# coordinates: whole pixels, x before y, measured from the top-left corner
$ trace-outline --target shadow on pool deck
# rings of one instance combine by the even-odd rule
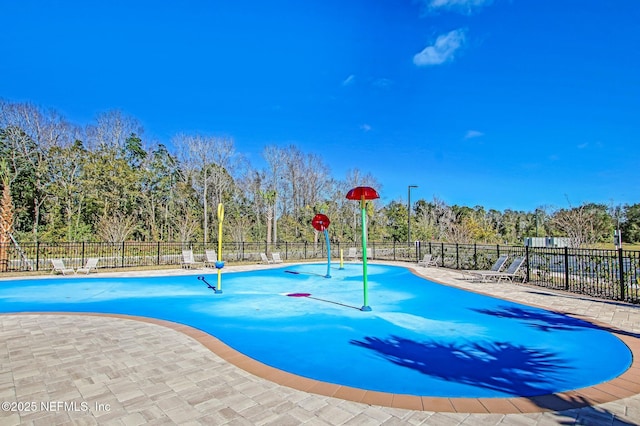
[[[630,332],[601,325],[597,325],[587,321],[567,315],[553,312],[509,306],[505,306],[498,309],[474,309],[476,312],[502,318],[514,319],[530,323],[530,326],[543,331],[571,331],[580,328],[603,330],[612,333],[620,334],[636,338],[640,338],[640,334]]]
[[[619,426],[638,426],[638,423],[624,420],[611,411],[591,405],[590,401],[582,397],[578,396],[567,399],[554,396],[549,396],[541,399],[531,398],[532,401],[542,408],[550,410],[554,412],[558,418],[557,423],[561,425],[588,426],[612,425]],[[575,414],[576,418],[565,418],[570,413]],[[567,413],[567,410],[576,410],[572,412]]]

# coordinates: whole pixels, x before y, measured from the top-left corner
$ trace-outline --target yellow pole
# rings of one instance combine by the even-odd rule
[[[224,207],[222,203],[219,202],[217,211],[219,232],[218,233],[218,259],[219,265],[218,266],[222,266],[222,226],[224,215]],[[217,288],[216,293],[222,293],[221,286],[221,269],[220,267],[216,269],[218,274],[217,284]]]
[[[344,269],[343,264],[343,249],[340,249],[340,268],[338,269]]]

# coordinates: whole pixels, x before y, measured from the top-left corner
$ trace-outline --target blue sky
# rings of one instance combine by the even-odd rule
[[[531,211],[540,206],[559,208],[590,202],[618,205],[640,203],[640,149],[640,2],[634,0],[284,0],[86,1],[0,0],[0,97],[15,102],[25,101],[55,109],[77,124],[89,124],[99,112],[118,109],[140,120],[145,129],[144,138],[168,144],[173,134],[188,132],[232,136],[238,151],[247,155],[255,168],[260,166],[263,146],[296,144],[302,151],[321,155],[335,177],[342,179],[353,167],[377,177],[384,202],[406,200],[408,184],[415,184],[411,199],[438,197],[448,204]]]

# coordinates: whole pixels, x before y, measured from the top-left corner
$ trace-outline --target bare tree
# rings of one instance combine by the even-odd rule
[[[295,216],[299,210],[301,202],[300,197],[300,182],[303,177],[303,156],[299,149],[295,146],[291,144],[286,151],[284,159],[284,178],[285,186],[284,188],[286,200],[289,202],[284,203],[285,211],[292,216]]]
[[[472,232],[469,225],[469,218],[459,218],[461,219],[450,222],[448,227],[445,231],[445,240],[449,242],[456,243],[466,244],[472,242],[473,240]]]
[[[255,219],[252,213],[252,207],[248,201],[250,198],[250,184],[247,186],[247,179],[253,171],[251,170],[242,174],[241,179],[239,184],[234,186],[233,197],[229,204],[229,208],[225,208],[225,217],[226,225],[223,229],[223,233],[227,234],[231,234],[231,240],[235,242],[238,251],[242,248],[242,244],[248,239],[250,230],[255,226]]]
[[[198,226],[198,221],[196,217],[194,217],[191,210],[186,210],[183,215],[179,216],[177,219],[176,228],[177,228],[180,240],[184,244],[185,244],[193,240],[195,234]]]
[[[118,212],[114,214],[107,214],[103,215],[97,225],[97,232],[104,242],[119,243],[126,241],[129,236],[133,233],[136,225],[136,221],[134,217],[125,215]]]
[[[313,154],[304,154],[294,145],[288,147],[283,158],[284,162],[283,179],[284,187],[285,211],[291,218],[295,226],[294,232],[297,237],[301,236],[306,228],[301,228],[302,224],[306,223],[317,204],[329,198],[329,185],[330,181],[328,167],[322,162],[321,158]]]
[[[551,222],[555,227],[558,230],[569,238],[570,246],[576,248],[593,244],[599,241],[602,237],[608,233],[608,229],[611,225],[611,218],[602,213],[606,213],[606,206],[600,206],[592,204],[584,204],[580,206],[568,209],[562,209],[557,211],[552,215]]]
[[[273,232],[267,231],[268,234],[272,236],[272,241],[267,241],[275,243],[277,242],[277,223],[278,211],[277,213],[278,200],[282,185],[281,180],[287,152],[286,150],[273,145],[267,145],[263,151],[263,157],[267,163],[266,179],[267,181],[268,190],[273,192],[273,218],[272,222],[268,222],[267,226],[273,226]]]
[[[272,190],[261,191],[261,196],[266,206],[265,218],[266,222],[267,232],[267,242],[271,241],[272,233],[271,235],[272,227],[270,226],[274,221],[274,203],[276,196],[276,191]]]
[[[302,203],[302,207],[314,206],[322,202],[327,199],[331,181],[329,169],[324,163],[320,157],[314,154],[308,154],[303,159],[302,168],[302,172],[304,176],[300,183],[300,194]]]
[[[190,135],[180,134],[173,138],[174,145],[180,150],[180,157],[192,178],[192,184],[201,197],[204,214],[203,219],[204,243],[208,244],[209,212],[209,204],[216,205],[223,201],[223,194],[233,185],[233,179],[231,173],[235,167],[242,164],[235,156],[234,142],[229,138],[213,137],[198,135]]]
[[[452,233],[456,218],[452,208],[446,204],[443,200],[434,197],[432,202],[428,203],[423,203],[419,202],[416,211],[416,217],[417,227],[416,231],[419,235],[423,235],[433,240],[446,240]]]
[[[266,207],[262,193],[264,189],[263,187],[264,177],[263,173],[255,170],[248,170],[243,176],[239,185],[237,186],[238,190],[242,191],[248,202],[255,217],[255,222],[258,226],[253,230],[253,234],[259,239],[265,238],[261,227],[259,226],[262,222],[262,218],[265,213]]]
[[[67,229],[66,235],[67,241],[74,241],[77,236],[77,231],[80,226],[81,218],[86,194],[82,187],[82,180],[84,157],[87,154],[81,142],[77,141],[74,145],[66,148],[53,147],[50,151],[51,155],[49,168],[52,180],[51,187],[51,193],[52,201],[59,206]]]
[[[204,239],[205,245],[208,241],[208,196],[211,179],[209,175],[209,166],[212,162],[212,151],[208,141],[202,136],[179,135],[174,138],[173,143],[180,151],[179,155],[189,176],[191,176],[193,186],[200,195],[203,208],[203,223]]]
[[[87,133],[88,137],[87,144],[88,148],[92,149],[103,148],[114,148],[119,152],[123,152],[125,148],[127,139],[133,134],[139,135],[143,135],[143,128],[136,118],[125,115],[122,111],[116,110],[112,110],[98,114],[96,118],[96,124],[91,126],[87,126]]]
[[[33,198],[33,214],[32,231],[35,242],[37,241],[42,207],[49,195],[48,186],[51,181],[48,168],[49,153],[50,149],[68,142],[64,136],[68,134],[68,125],[61,115],[52,110],[44,110],[32,104],[26,103],[16,103],[0,102],[0,126],[4,133],[3,138],[8,147],[10,168],[13,175],[17,175],[24,172],[27,167],[33,178],[34,193]]]

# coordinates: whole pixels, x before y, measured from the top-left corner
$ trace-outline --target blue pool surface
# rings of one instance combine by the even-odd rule
[[[332,266],[330,278],[324,278],[327,263],[290,265],[275,269],[222,274],[222,294],[216,294],[194,275],[132,278],[74,277],[0,281],[0,312],[95,312],[145,316],[182,323],[209,333],[240,352],[265,364],[312,379],[374,391],[434,397],[528,397],[587,387],[615,378],[630,366],[633,357],[627,346],[614,335],[589,323],[564,315],[434,283],[418,277],[405,268],[385,265],[368,265],[370,313],[359,310],[363,303],[362,265],[347,264],[343,270]],[[204,274],[205,280],[215,286],[217,274]]]

